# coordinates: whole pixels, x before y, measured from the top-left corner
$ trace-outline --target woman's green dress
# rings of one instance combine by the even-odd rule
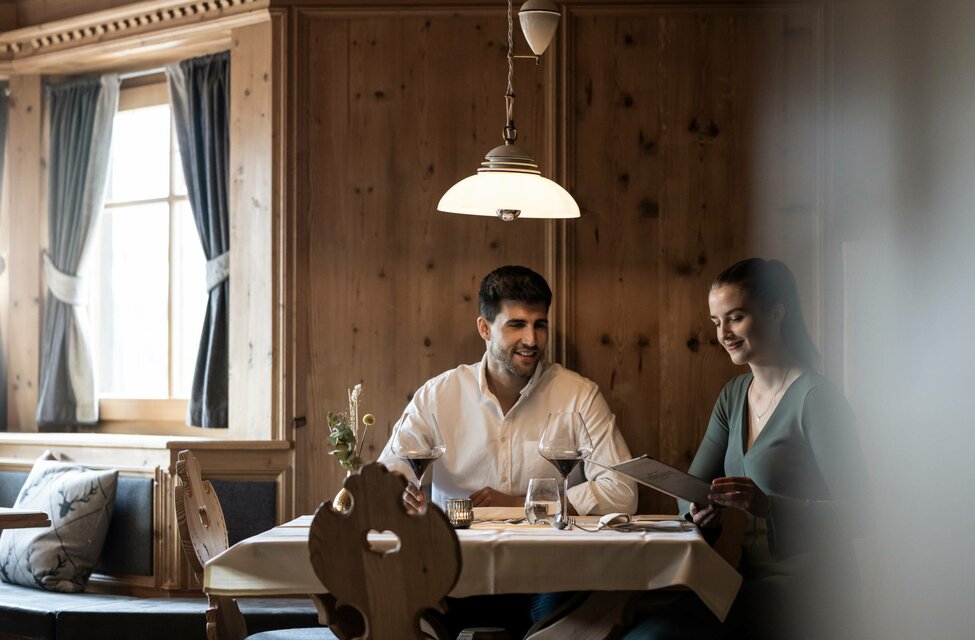
[[[754,377],[748,373],[727,382],[716,403],[705,435],[689,471],[693,475],[708,480],[724,476],[749,476],[769,497],[771,509],[768,518],[749,517],[739,568],[745,580],[726,623],[754,638],[797,638],[847,635],[855,608],[856,574],[851,541],[857,530],[858,509],[866,484],[862,455],[854,427],[853,413],[844,397],[823,376],[806,371],[788,387],[751,448],[746,451],[748,435],[748,389]],[[687,513],[690,504],[680,503],[681,512]]]

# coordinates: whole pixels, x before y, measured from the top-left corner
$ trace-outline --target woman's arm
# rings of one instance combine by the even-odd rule
[[[689,470],[690,475],[709,481],[724,474],[724,462],[729,440],[729,416],[731,412],[730,382],[721,392],[713,408],[708,427]],[[678,505],[681,515],[686,519],[690,516],[693,521],[701,526],[717,526],[720,520],[718,510],[707,505],[697,505],[692,509],[691,503],[678,499]]]
[[[852,410],[844,397],[826,383],[810,389],[802,407],[801,428],[828,489],[828,496],[821,499],[805,499],[775,494],[768,495],[769,511],[767,518],[770,552],[777,557],[785,557],[806,550],[815,545],[828,545],[830,540],[851,538],[851,525],[856,521],[867,483],[860,444],[854,427],[855,421]]]

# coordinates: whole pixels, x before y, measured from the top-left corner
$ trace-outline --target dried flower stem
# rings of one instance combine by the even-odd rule
[[[364,424],[361,438],[357,437],[357,443],[355,449],[355,455],[361,457],[361,453],[365,439],[365,437],[368,431],[368,424]]]

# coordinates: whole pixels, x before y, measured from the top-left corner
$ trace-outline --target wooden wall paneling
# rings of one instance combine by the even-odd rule
[[[661,16],[660,115],[663,134],[660,147],[665,164],[661,195],[661,233],[667,240],[661,252],[660,314],[661,382],[659,415],[662,426],[659,445],[660,458],[683,469],[689,466],[703,435],[714,400],[725,381],[738,373],[717,341],[707,308],[708,286],[713,276],[739,256],[747,242],[746,226],[748,203],[743,183],[747,168],[741,161],[742,145],[737,133],[734,104],[740,98],[733,61],[735,22],[750,19],[751,13],[731,15],[723,12],[674,12]]]
[[[237,439],[271,439],[283,437],[283,431],[275,405],[278,401],[282,352],[276,349],[275,326],[280,327],[279,281],[274,276],[280,275],[278,239],[282,231],[280,213],[274,190],[274,179],[280,155],[276,146],[284,115],[277,107],[282,87],[280,69],[274,64],[284,61],[278,50],[283,44],[274,24],[270,21],[234,30],[231,54],[231,174],[230,281],[235,293],[231,296],[230,359],[230,437]]]
[[[7,429],[17,431],[36,431],[37,383],[38,378],[41,311],[40,289],[41,277],[41,257],[37,248],[46,245],[46,238],[42,237],[42,218],[47,214],[42,209],[42,165],[45,154],[42,150],[42,86],[40,76],[12,76],[9,81],[10,103],[7,146],[8,160],[6,167],[10,184],[18,186],[10,192],[9,225],[11,242],[8,257],[10,307],[8,315],[8,333],[4,336],[8,346],[8,404]]]
[[[328,498],[330,491],[327,455],[328,447],[326,427],[312,411],[315,388],[308,382],[315,363],[309,351],[313,323],[312,302],[309,296],[314,276],[310,268],[313,243],[309,231],[312,201],[307,189],[323,168],[332,167],[344,176],[345,138],[341,128],[335,133],[338,140],[332,140],[333,134],[323,124],[321,116],[314,113],[309,101],[313,88],[309,81],[314,73],[317,85],[323,72],[329,73],[328,82],[338,90],[320,93],[314,105],[314,111],[326,113],[337,122],[347,122],[347,26],[338,20],[314,26],[304,13],[298,13],[294,20],[296,32],[290,54],[295,70],[291,85],[295,89],[294,130],[295,179],[294,206],[298,207],[294,236],[296,296],[295,313],[295,412],[303,426],[295,430],[296,508],[302,513],[312,513],[316,503]],[[328,196],[329,206],[340,211],[346,206],[347,195],[342,189]]]
[[[9,0],[0,4],[0,31],[5,31],[14,29],[18,27],[18,7],[16,2],[12,0]]]
[[[132,0],[18,0],[16,4],[17,22],[18,26],[23,27],[73,17],[93,12],[132,4]]]
[[[294,357],[294,316],[296,298],[294,260],[290,250],[293,242],[295,211],[290,204],[293,200],[293,172],[288,156],[290,137],[289,123],[294,120],[289,105],[290,77],[293,66],[289,65],[290,31],[293,22],[287,9],[272,9],[270,13],[273,43],[273,96],[271,110],[276,123],[272,128],[272,193],[276,224],[272,237],[274,256],[271,273],[277,291],[274,297],[275,307],[272,314],[273,340],[277,355],[274,361],[273,379],[277,386],[274,399],[275,412],[272,416],[274,437],[294,442]],[[293,466],[287,470],[287,501],[282,500],[279,504],[287,504],[288,514],[293,514]]]
[[[441,214],[434,210],[441,195],[457,180],[473,173],[486,151],[500,143],[504,120],[506,26],[502,7],[497,11],[433,9],[350,13],[300,12],[296,83],[307,86],[298,106],[299,233],[308,243],[306,308],[308,316],[307,343],[297,348],[306,354],[305,374],[307,426],[296,431],[298,508],[308,510],[338,489],[341,472],[328,455],[326,412],[345,408],[346,390],[358,381],[364,384],[363,407],[377,416],[377,426],[368,437],[366,458],[375,458],[414,390],[427,379],[458,364],[479,360],[484,348],[475,331],[477,285],[488,270],[507,262],[545,270],[545,223],[530,220],[508,225],[494,219]],[[537,155],[545,150],[543,70],[523,63],[516,70],[516,115],[520,144]]]
[[[285,377],[282,381],[286,431],[294,447],[293,470],[293,506],[297,514],[306,512],[298,504],[299,498],[309,493],[301,487],[320,485],[314,473],[319,459],[315,452],[305,452],[315,446],[314,439],[305,436],[308,423],[308,391],[307,376],[309,361],[307,353],[309,320],[307,295],[310,279],[308,265],[309,243],[304,223],[307,219],[307,199],[298,199],[299,188],[307,182],[309,145],[300,143],[299,135],[308,136],[308,124],[299,126],[300,114],[306,113],[307,97],[311,87],[299,81],[299,73],[308,73],[304,68],[316,60],[307,35],[307,25],[299,11],[289,8],[285,14],[287,39],[285,48],[286,88],[283,107],[286,114],[282,166],[285,172],[281,177],[285,229],[282,262],[284,268],[285,305],[284,348],[287,352]],[[298,473],[298,467],[311,466],[309,473]],[[306,500],[311,505],[313,498]]]
[[[233,29],[266,21],[268,16],[268,0],[222,0],[218,2],[203,0],[146,0],[12,30],[0,32],[0,74],[58,73],[75,74],[110,69],[118,71],[169,63],[175,58],[189,57],[226,49],[230,44],[230,34]]]
[[[657,454],[659,377],[658,310],[659,197],[661,162],[658,152],[657,95],[658,26],[654,19],[635,19],[632,15],[580,13],[569,20],[571,44],[569,62],[571,66],[568,114],[573,138],[571,181],[583,217],[568,226],[575,245],[574,314],[570,353],[572,366],[599,384],[633,453]]]
[[[818,136],[821,132],[819,7],[802,6],[730,8],[721,6],[580,8],[568,11],[567,105],[570,187],[583,208],[583,218],[567,228],[576,249],[565,257],[573,273],[574,329],[570,338],[569,363],[602,386],[633,454],[648,453],[686,469],[697,449],[718,391],[729,378],[743,370],[733,367],[717,341],[708,317],[707,296],[709,281],[732,261],[756,254],[786,259],[797,273],[810,308],[817,309],[818,246],[817,197],[820,192]],[[641,495],[641,510],[672,511],[673,501],[652,492]]]
[[[10,329],[9,320],[10,298],[10,248],[11,244],[10,229],[10,219],[11,203],[9,170],[5,170],[0,178],[0,256],[3,266],[0,276],[0,351],[4,368],[7,369],[7,362],[10,345],[8,338]],[[5,370],[3,379],[0,383],[2,387],[2,402],[0,412],[0,430],[6,430],[8,421],[7,401],[8,391]],[[4,146],[0,151],[4,156],[4,165],[13,158],[13,154]]]

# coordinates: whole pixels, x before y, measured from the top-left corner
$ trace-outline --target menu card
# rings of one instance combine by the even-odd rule
[[[711,483],[679,470],[649,456],[645,455],[611,466],[605,465],[590,459],[586,461],[601,467],[618,472],[629,477],[638,482],[676,498],[681,499],[701,505],[709,504],[708,494],[710,490]]]

